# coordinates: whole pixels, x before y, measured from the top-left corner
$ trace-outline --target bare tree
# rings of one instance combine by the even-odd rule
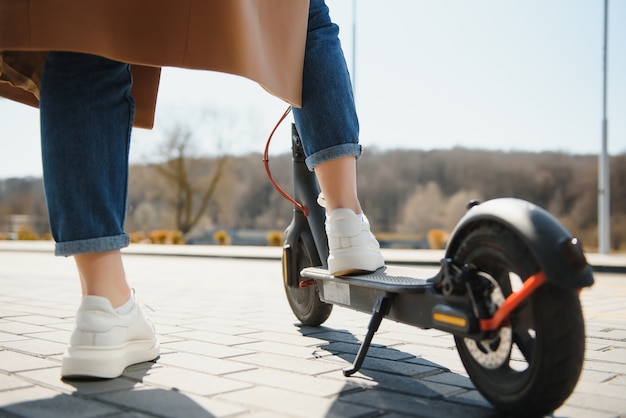
[[[207,159],[192,158],[194,151],[193,135],[187,127],[178,124],[168,133],[168,137],[161,150],[161,155],[165,158],[165,162],[160,164],[153,164],[154,170],[164,178],[169,186],[167,202],[174,209],[176,229],[180,231],[183,235],[187,235],[193,228],[205,215],[211,199],[222,176],[229,157],[223,155],[215,159],[212,173],[208,176],[206,175]]]

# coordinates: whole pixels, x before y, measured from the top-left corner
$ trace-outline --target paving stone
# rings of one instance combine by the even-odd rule
[[[339,331],[331,330],[325,327],[320,328],[320,332],[315,332],[314,330],[307,334],[312,340],[318,340],[317,344],[332,343],[341,343],[339,342],[354,344],[359,344],[360,340],[351,333],[347,331]]]
[[[617,340],[622,342],[626,342],[626,326],[624,326],[619,329],[611,329],[606,332],[606,338],[613,340]]]
[[[32,315],[49,316],[56,319],[57,323],[60,320],[67,318],[73,318],[77,308],[68,309],[65,307],[60,307],[58,303],[51,306],[43,305],[28,305],[24,310],[25,315]]]
[[[281,414],[274,411],[252,411],[244,415],[248,418],[293,418],[293,415]]]
[[[209,320],[208,322],[205,317],[204,320],[193,324],[188,324],[193,327],[193,329],[213,332],[221,334],[239,336],[247,336],[250,334],[254,334],[259,332],[258,330],[248,327],[249,322],[240,320],[224,321],[223,319],[219,321]]]
[[[52,324],[59,323],[59,318],[54,316],[44,315],[24,315],[19,317],[11,318],[16,322],[29,324],[34,325],[48,325]]]
[[[444,372],[433,374],[428,375],[422,378],[424,380],[456,386],[468,389],[474,389],[474,385],[468,377],[453,373],[444,371]]]
[[[361,368],[361,373],[366,373],[366,371],[379,371],[387,373],[410,376],[415,376],[432,373],[436,371],[448,370],[432,365],[427,365],[419,362],[415,362],[408,360],[402,361],[383,359],[372,357],[366,357]],[[344,368],[352,365],[355,356],[351,355],[339,355],[332,357],[324,357],[323,360],[331,362],[338,362]]]
[[[626,360],[626,348],[618,348],[611,346],[605,350],[599,351],[586,351],[585,358],[588,360],[595,360],[612,363],[620,363]]]
[[[319,334],[312,336],[304,336],[294,328],[285,332],[257,331],[245,334],[246,337],[252,338],[258,341],[269,341],[292,345],[298,347],[307,347],[316,346],[328,342],[327,340],[319,338]]]
[[[244,355],[231,358],[231,360],[266,368],[290,371],[296,371],[304,375],[318,375],[333,370],[340,370],[342,366],[316,359],[304,359],[279,355],[268,353],[253,353],[255,354]]]
[[[359,405],[351,405],[347,408],[344,404],[339,405],[334,399],[321,398],[304,394],[261,386],[257,386],[244,391],[240,391],[220,396],[219,399],[223,399],[259,408],[294,417],[310,418],[311,417],[342,417],[346,418],[359,417],[378,409],[375,407],[370,407]]]
[[[0,332],[0,343],[2,343],[12,341],[26,340],[30,338],[31,337],[21,335],[17,335],[12,333],[2,332]],[[2,324],[0,324],[0,329],[2,328]]]
[[[368,350],[367,355],[370,357],[394,360],[406,360],[414,357],[413,355],[394,348],[383,347],[372,345]],[[352,354],[356,355],[360,347],[360,342],[354,344],[339,342],[332,342],[319,347],[332,353]]]
[[[475,406],[483,408],[487,410],[492,410],[493,406],[476,390],[469,390],[462,392],[458,393],[452,396],[447,399],[456,403]],[[498,416],[498,412],[494,412],[487,415],[488,416]]]
[[[352,391],[357,390],[361,387],[349,380],[342,381],[316,376],[304,376],[299,373],[289,372],[277,370],[255,369],[228,375],[229,379],[239,380],[253,384],[256,386],[266,386],[321,397],[329,397]]]
[[[13,414],[22,418],[86,418],[99,417],[120,412],[120,409],[100,402],[96,402],[65,394],[44,388],[35,386],[0,393],[0,405],[4,411]]]
[[[580,408],[570,405],[566,405],[557,409],[551,416],[558,417],[570,417],[593,418],[621,418],[621,416],[619,417],[613,413],[600,411],[591,410],[587,408]]]
[[[626,376],[621,375],[621,376],[616,377],[607,383],[614,385],[626,386]]]
[[[256,368],[254,366],[226,359],[221,359],[189,353],[178,352],[174,352],[169,354],[162,355],[157,362],[161,365],[167,365],[211,374],[216,376],[250,370]]]
[[[624,399],[624,387],[617,391],[613,390],[611,395],[606,395],[602,392],[596,392],[594,393],[579,391],[577,386],[577,390],[566,400],[566,405],[591,411],[607,413],[612,413],[620,416],[624,415],[624,411],[626,411],[626,399]],[[621,413],[616,414],[616,411],[621,411]],[[615,393],[619,391],[619,394]]]
[[[185,340],[181,338],[171,337],[168,335],[164,335],[157,332],[157,337],[161,345],[162,350],[164,348],[163,347],[168,345],[172,343],[185,341]],[[167,350],[170,351],[172,350]]]
[[[161,344],[164,348],[168,348],[174,351],[179,351],[209,356],[217,358],[226,358],[240,356],[253,353],[252,351],[237,347],[231,347],[197,341],[183,340],[165,344]]]
[[[227,346],[234,346],[252,343],[259,341],[247,335],[248,336],[229,335],[207,331],[201,330],[190,330],[186,331],[182,331],[168,334],[170,336],[178,337],[184,340],[193,340]]]
[[[166,335],[169,337],[179,339],[183,339],[180,337],[176,338],[176,334],[180,332],[191,331],[194,329],[189,327],[184,327],[156,322],[153,316],[149,316],[154,325],[158,335],[162,336]],[[175,321],[180,321],[180,319],[175,319]]]
[[[238,416],[247,412],[248,408],[237,404],[180,392],[172,388],[169,389],[142,387],[130,390],[98,395],[97,399],[135,410],[161,417],[201,418]]]
[[[51,331],[39,332],[35,334],[29,335],[30,338],[37,340],[42,340],[49,341],[55,343],[62,344],[64,348],[67,345],[71,335],[71,330],[62,330],[56,329]],[[71,328],[73,330],[73,324]]]
[[[14,372],[53,367],[60,367],[60,364],[43,358],[31,355],[5,350],[0,352],[0,369],[9,372]]]
[[[621,375],[626,375],[626,363],[613,363],[585,360],[583,367],[586,370],[605,372],[609,373],[613,373]]]
[[[63,354],[68,344],[65,344],[36,338],[32,338],[27,340],[10,341],[3,344],[7,349],[31,354],[35,355],[50,356]]]
[[[158,386],[162,388],[170,388],[182,392],[204,396],[212,395],[234,391],[250,387],[251,385],[222,377],[213,376],[208,374],[185,369],[171,367],[151,368],[142,380],[144,384]]]
[[[0,298],[0,304],[5,305],[0,308],[0,318],[12,319],[13,317],[26,315],[24,313],[14,309],[9,308],[14,302],[9,298]],[[0,328],[1,324],[6,321],[0,320]]]
[[[466,375],[465,369],[459,356],[456,350],[455,351],[449,350],[442,350],[441,352],[433,351],[418,357],[412,359],[408,359],[407,362],[413,362],[451,371],[465,375]],[[404,346],[401,348],[406,352],[413,352],[417,356],[424,351],[417,348],[413,348]]]
[[[137,386],[142,386],[137,381],[123,378],[99,380],[61,380],[60,368],[50,368],[17,373],[17,376],[35,384],[52,389],[57,389],[62,392],[71,394],[74,393],[85,396],[103,393],[113,392],[123,390],[129,390]]]
[[[246,329],[253,330],[256,332],[265,332],[290,333],[294,332],[297,328],[293,321],[290,317],[285,318],[284,315],[279,315],[274,319],[269,319],[263,322],[256,322],[248,324],[245,327]]]
[[[464,387],[435,382],[417,377],[406,376],[369,370],[362,370],[349,377],[345,377],[341,374],[331,373],[326,374],[323,376],[332,379],[337,380],[346,384],[354,385],[365,388],[374,388],[432,399],[447,397],[468,391]]]
[[[12,321],[5,321],[1,324],[0,331],[7,333],[18,335],[27,335],[32,333],[43,332],[49,331],[50,329],[46,327],[31,324],[27,324],[10,320]]]
[[[269,353],[307,359],[318,358],[326,356],[332,356],[331,352],[314,347],[308,346],[295,346],[291,344],[287,344],[271,341],[262,341],[253,343],[240,345],[239,347],[255,352]]]
[[[3,373],[0,373],[0,392],[31,386],[34,384],[22,379],[17,376],[7,374]]]
[[[366,392],[359,392],[347,394],[341,398],[341,401],[359,405],[364,405],[409,416],[428,417],[438,418],[443,417],[456,417],[456,416],[484,418],[489,415],[493,414],[492,410],[468,405],[464,405],[440,400],[407,395],[395,392],[374,389]]]
[[[136,382],[142,382],[146,375],[147,375],[153,371],[164,367],[166,366],[159,364],[158,359],[153,361],[136,364],[130,366],[125,369],[122,375],[123,378],[126,378]]]
[[[624,392],[624,388],[619,385],[611,384],[611,381],[600,383],[585,381],[579,381],[576,387],[576,391],[579,393],[590,394],[598,394],[603,397],[609,398],[610,397],[620,399],[622,399],[624,403],[624,410],[626,410],[626,393]]]
[[[610,381],[616,378],[617,375],[614,373],[595,371],[587,369],[583,369],[580,377],[580,381],[585,381],[599,383]]]
[[[413,333],[405,332],[388,332],[384,334],[384,337],[389,340],[397,341],[403,344],[413,344],[419,346],[430,347],[434,347],[438,349],[455,349],[455,344],[453,338],[449,334],[445,334],[441,331],[433,330],[422,330],[414,329]]]

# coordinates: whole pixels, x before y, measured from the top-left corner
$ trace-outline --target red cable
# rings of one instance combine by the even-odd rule
[[[279,120],[270,134],[267,140],[263,158],[266,173],[271,183],[277,191],[297,208],[303,212],[305,216],[308,216],[308,209],[304,206],[297,202],[282,189],[274,180],[271,174],[269,167],[269,160],[268,156],[269,150],[269,146],[272,138],[275,132],[282,122],[287,117],[291,110],[291,106],[290,105],[283,114]]]

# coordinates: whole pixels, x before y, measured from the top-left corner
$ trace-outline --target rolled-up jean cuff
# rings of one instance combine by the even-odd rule
[[[361,145],[354,143],[344,143],[321,150],[307,157],[305,161],[309,170],[313,171],[314,168],[320,164],[342,157],[349,156],[353,156],[358,159],[361,155],[362,151]]]
[[[128,246],[130,242],[130,237],[126,234],[121,234],[121,235],[88,239],[57,243],[55,247],[55,256],[70,256],[78,254],[103,252],[119,250]]]

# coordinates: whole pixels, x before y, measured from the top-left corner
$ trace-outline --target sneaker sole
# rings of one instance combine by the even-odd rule
[[[384,260],[380,252],[366,249],[352,248],[343,252],[340,250],[335,251],[328,257],[328,265],[329,273],[336,276],[340,276],[352,274],[372,272],[384,266]]]
[[[125,345],[105,348],[87,347],[70,347],[63,358],[61,374],[62,378],[115,378],[121,376],[127,366],[139,363],[150,361],[156,359],[159,355],[159,344],[157,340],[146,340],[134,341]]]

